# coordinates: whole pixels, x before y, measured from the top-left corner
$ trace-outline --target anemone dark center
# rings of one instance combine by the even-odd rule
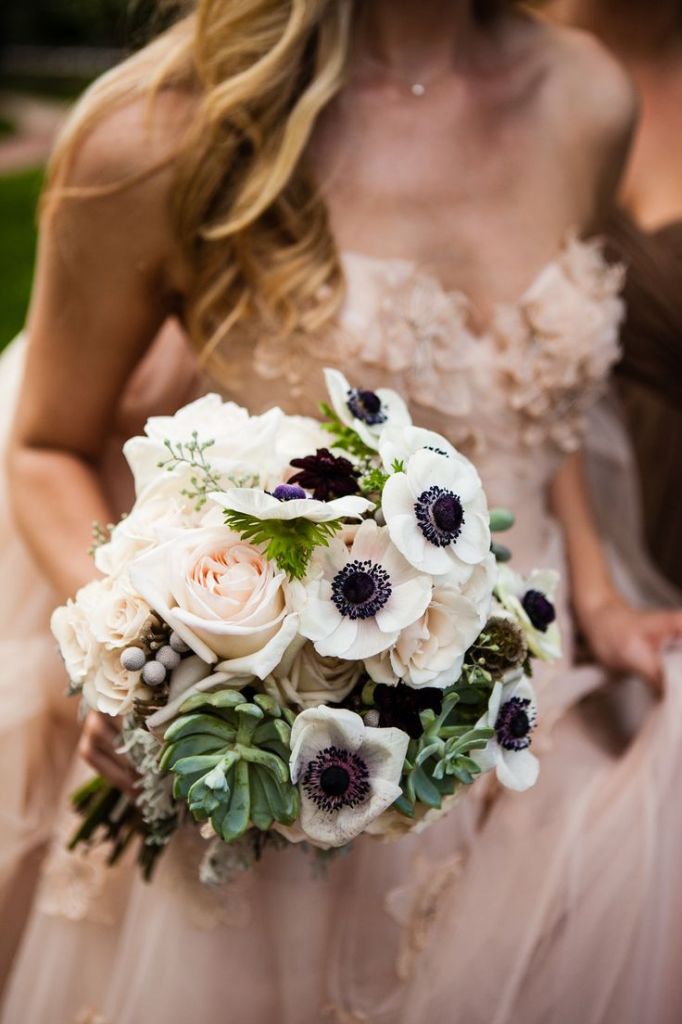
[[[301,487],[297,485],[287,484],[279,484],[272,492],[272,496],[281,501],[288,501],[307,498],[305,490]]]
[[[464,510],[460,498],[451,491],[434,485],[421,493],[414,506],[417,522],[426,540],[438,547],[444,547],[455,541],[461,532],[464,521]]]
[[[302,777],[301,784],[306,795],[316,803],[319,808],[330,813],[338,811],[345,807],[355,807],[365,802],[370,795],[370,773],[367,764],[359,754],[336,746],[329,746],[321,751],[308,762]]]
[[[339,571],[332,581],[332,601],[343,616],[353,619],[365,619],[373,616],[387,603],[392,591],[390,577],[386,570],[381,566],[368,560],[355,560],[350,562]]]
[[[381,400],[375,392],[367,390],[351,389],[348,396],[347,403],[349,409],[353,416],[369,425],[377,425],[385,422],[387,418],[382,406]]]
[[[524,594],[521,603],[533,626],[541,632],[546,632],[549,626],[556,619],[556,612],[554,606],[547,598],[544,594],[537,590],[531,589]]]
[[[535,716],[529,699],[513,697],[501,707],[495,726],[498,742],[507,750],[519,750],[526,749],[531,743],[530,735],[535,722]]]
[[[324,793],[328,795],[337,797],[343,795],[347,790],[350,784],[351,780],[350,774],[346,768],[338,764],[333,764],[322,770],[320,774],[320,786]]]

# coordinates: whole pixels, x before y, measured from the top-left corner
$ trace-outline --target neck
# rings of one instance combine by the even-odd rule
[[[679,0],[614,0],[554,0],[551,9],[564,22],[586,28],[598,35],[609,47],[626,59],[661,54],[679,46],[682,24],[682,11]]]
[[[474,0],[394,0],[365,0],[356,22],[355,33],[355,51],[359,56],[384,65],[394,73],[407,79],[427,76],[434,71],[441,72],[465,64],[480,33],[480,26],[476,17]]]

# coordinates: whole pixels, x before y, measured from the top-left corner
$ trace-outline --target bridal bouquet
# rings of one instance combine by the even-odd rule
[[[123,449],[134,476],[137,497],[131,513],[98,537],[93,556],[102,575],[54,613],[52,623],[73,687],[87,707],[122,719],[122,749],[140,776],[134,801],[97,776],[73,796],[84,822],[71,843],[108,840],[113,861],[137,833],[142,837],[139,859],[146,875],[178,827],[193,819],[208,843],[201,876],[213,881],[257,857],[264,845],[303,841],[323,851],[344,846],[362,833],[393,835],[424,827],[445,811],[460,790],[493,769],[502,785],[522,791],[535,783],[539,763],[529,748],[537,710],[530,678],[532,659],[559,656],[559,638],[553,602],[556,575],[537,571],[525,580],[503,564],[509,553],[491,540],[491,532],[511,526],[510,513],[489,509],[476,468],[442,436],[414,425],[399,394],[353,388],[338,370],[325,371],[329,397],[321,422],[272,410],[257,417],[211,393],[169,417],[153,418]]]

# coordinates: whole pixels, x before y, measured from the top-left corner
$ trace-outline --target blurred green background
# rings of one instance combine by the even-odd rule
[[[57,131],[71,103],[92,79],[147,39],[160,4],[153,0],[16,0],[0,0],[0,348],[7,344],[23,325],[30,291],[35,251],[35,214],[46,159]]]

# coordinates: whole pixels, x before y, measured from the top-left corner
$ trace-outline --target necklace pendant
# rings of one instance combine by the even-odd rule
[[[416,82],[411,85],[410,90],[413,96],[417,97],[421,97],[426,93],[426,88],[424,84]]]

